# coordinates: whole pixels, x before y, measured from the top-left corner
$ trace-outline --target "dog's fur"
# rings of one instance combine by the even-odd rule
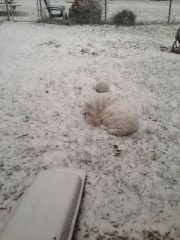
[[[100,96],[88,101],[85,105],[83,113],[84,113],[86,121],[90,124],[97,125],[103,124],[107,127],[107,131],[112,134],[122,136],[129,135],[137,131],[138,127],[139,127],[138,118],[137,114],[131,109],[129,105],[122,103],[116,99],[109,96]]]

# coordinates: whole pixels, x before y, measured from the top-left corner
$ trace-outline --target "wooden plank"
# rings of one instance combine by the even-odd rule
[[[42,171],[27,190],[5,225],[0,235],[0,240],[60,240],[58,239],[70,240],[72,236],[73,230],[79,207],[83,189],[85,177],[85,172],[80,170],[53,169],[53,170]]]

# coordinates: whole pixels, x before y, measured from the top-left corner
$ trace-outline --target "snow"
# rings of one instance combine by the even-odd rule
[[[69,171],[61,169],[55,169],[51,170],[41,171],[28,189],[11,215],[0,236],[0,239],[5,240],[21,240],[25,239],[30,240],[34,239],[38,240],[61,239],[71,239],[71,235],[74,225],[75,220],[80,203],[84,182],[85,173],[82,171],[71,170]]]
[[[75,240],[89,239],[93,240],[100,239],[106,240],[111,237],[117,237],[121,235],[137,236],[137,239],[141,240],[143,230],[157,230],[162,233],[170,231],[170,236],[178,240],[180,232],[179,224],[180,220],[180,170],[179,165],[180,105],[180,89],[179,85],[180,73],[180,60],[179,55],[160,51],[160,46],[164,45],[168,47],[172,45],[178,25],[145,25],[133,27],[118,27],[105,25],[99,26],[72,26],[6,22],[0,25],[0,164],[1,169],[0,176],[0,220],[1,226],[8,217],[12,208],[40,169],[48,169],[54,166],[62,167],[81,168],[87,172],[87,178],[84,195],[74,237]],[[82,113],[83,106],[86,99],[95,93],[93,88],[98,81],[105,81],[114,86],[115,91],[114,95],[135,104],[140,116],[140,129],[130,137],[118,137],[108,134],[104,129],[94,127],[87,124]],[[88,50],[82,53],[82,49]]]

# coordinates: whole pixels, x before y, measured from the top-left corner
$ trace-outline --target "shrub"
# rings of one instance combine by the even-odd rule
[[[72,21],[76,23],[87,24],[95,24],[100,23],[101,19],[101,12],[102,12],[99,0],[82,0],[84,1],[79,1],[73,4],[72,5],[72,6],[69,13],[69,17],[70,21]]]
[[[114,16],[112,20],[113,24],[119,25],[123,25],[130,26],[135,25],[135,23],[136,15],[130,10],[124,10],[120,12],[115,15]]]

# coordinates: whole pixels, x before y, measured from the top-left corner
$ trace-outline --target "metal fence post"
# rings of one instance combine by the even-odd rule
[[[43,17],[42,14],[42,1],[41,0],[37,0],[37,5],[38,13],[38,17],[40,17],[41,22]]]
[[[105,0],[105,23],[107,20],[107,0]]]
[[[169,10],[168,21],[168,25],[170,23],[171,9],[172,4],[172,0],[170,0],[169,5]]]
[[[7,0],[5,0],[6,7],[7,13],[7,20],[10,21],[10,16],[8,4]]]

